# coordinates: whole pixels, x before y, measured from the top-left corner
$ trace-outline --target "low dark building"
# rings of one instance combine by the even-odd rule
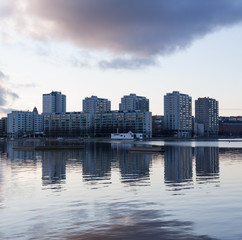
[[[0,119],[0,137],[6,137],[7,131],[7,119],[8,118],[4,117]]]
[[[235,137],[242,136],[242,117],[220,117],[219,122],[219,135],[222,136],[233,136]]]
[[[164,116],[158,115],[154,115],[156,116],[152,116],[152,136],[155,137],[159,137],[164,135]]]

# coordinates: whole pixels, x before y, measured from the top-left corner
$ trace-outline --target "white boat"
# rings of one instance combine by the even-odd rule
[[[111,139],[116,140],[133,140],[134,138],[134,134],[130,131],[127,133],[111,133]]]
[[[135,133],[135,139],[143,139],[143,134],[141,133]]]

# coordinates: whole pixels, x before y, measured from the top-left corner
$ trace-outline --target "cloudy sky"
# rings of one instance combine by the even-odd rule
[[[155,114],[163,114],[163,97],[167,92],[176,91],[188,94],[195,100],[199,97],[211,97],[219,100],[220,110],[220,115],[242,115],[242,0],[237,0],[90,0],[0,0],[0,117],[13,110],[31,110],[36,106],[42,113],[42,94],[53,91],[60,91],[67,95],[67,111],[82,111],[82,98],[93,95],[111,100],[113,110],[118,109],[118,104],[122,96],[132,93],[149,98],[151,111]]]

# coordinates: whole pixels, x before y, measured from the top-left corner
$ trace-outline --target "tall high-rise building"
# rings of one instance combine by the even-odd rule
[[[192,98],[188,95],[186,94],[182,94],[177,91],[173,91],[172,93],[167,93],[164,97],[164,124],[166,129],[175,132],[173,133],[177,133],[178,137],[187,137],[191,136],[192,130]]]
[[[62,113],[66,112],[66,95],[61,94],[61,92],[52,91],[51,93],[47,94],[43,94],[43,113]]]
[[[121,103],[119,105],[119,110],[122,111],[133,111],[138,110],[146,112],[149,112],[149,99],[148,99],[145,97],[140,96],[136,96],[136,94],[129,94],[131,95],[126,95],[122,98],[121,99]]]
[[[90,97],[86,97],[83,101],[83,112],[88,113],[96,113],[107,112],[111,111],[111,101],[109,101],[108,99],[100,98],[96,97],[98,96],[94,96]]]
[[[203,124],[204,128],[204,136],[217,136],[218,134],[219,125],[218,116],[218,101],[217,101],[214,99],[206,97],[202,98],[198,98],[195,102],[195,122],[198,124]]]

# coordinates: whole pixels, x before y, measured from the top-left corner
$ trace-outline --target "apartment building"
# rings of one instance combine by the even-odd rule
[[[62,94],[61,92],[53,91],[51,93],[47,94],[43,94],[43,100],[42,104],[43,108],[43,113],[65,113],[66,111],[66,95]]]
[[[106,112],[111,111],[111,101],[109,101],[108,99],[100,98],[96,97],[98,96],[93,96],[89,97],[86,97],[83,101],[83,112],[86,113],[95,113]]]
[[[170,131],[171,131],[171,133],[178,136],[179,137],[190,137],[192,133],[192,99],[189,95],[185,94],[181,94],[181,93],[177,91],[173,91],[172,93],[167,93],[164,97],[164,124],[166,129]]]
[[[26,136],[35,132],[39,132],[43,131],[43,120],[42,115],[37,114],[36,112],[24,111],[12,111],[14,112],[8,114],[7,117],[7,136],[11,138],[13,137],[14,138]]]
[[[131,95],[126,95],[121,98],[121,103],[119,105],[119,110],[122,111],[137,111],[135,110],[145,111],[149,112],[149,99],[148,99],[145,97],[140,96],[136,96],[136,94],[129,94]]]
[[[202,98],[198,98],[195,102],[195,124],[199,125],[199,124],[203,126],[204,131],[202,133],[201,131],[196,134],[204,136],[209,137],[214,137],[218,136],[219,124],[218,114],[219,110],[218,107],[218,103],[219,102],[214,99],[206,97]]]

